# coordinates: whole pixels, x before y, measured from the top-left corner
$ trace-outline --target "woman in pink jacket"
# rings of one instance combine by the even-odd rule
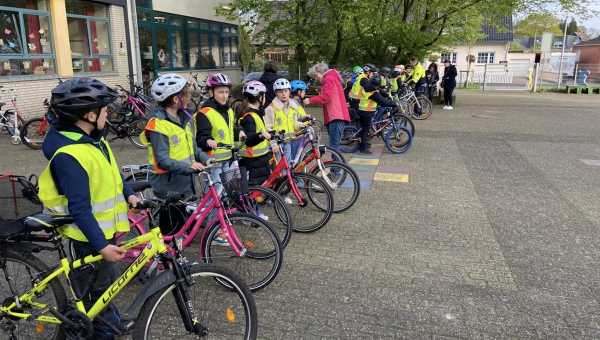
[[[312,104],[322,104],[324,112],[324,123],[328,130],[330,147],[341,151],[340,144],[340,140],[345,126],[350,120],[349,113],[345,98],[344,91],[341,84],[341,75],[334,69],[329,69],[327,64],[320,63],[313,66],[309,71],[309,76],[318,79],[321,83],[321,94],[317,96],[303,100],[305,105]]]

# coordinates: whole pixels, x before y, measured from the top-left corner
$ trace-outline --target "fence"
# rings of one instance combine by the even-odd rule
[[[531,90],[533,87],[534,72],[535,64],[528,62],[510,62],[512,63],[494,64],[486,64],[485,71],[473,73],[473,82],[478,84],[483,87],[484,90]]]

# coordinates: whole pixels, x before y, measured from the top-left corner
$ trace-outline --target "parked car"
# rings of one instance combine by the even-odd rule
[[[243,82],[243,86],[244,85],[248,82],[254,80],[259,80],[263,73],[261,72],[250,72],[245,78]]]

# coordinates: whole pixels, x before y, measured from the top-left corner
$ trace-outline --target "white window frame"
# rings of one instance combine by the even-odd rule
[[[442,63],[447,59],[451,61],[451,64],[456,65],[457,63],[458,58],[457,57],[457,52],[451,52],[450,54],[442,53],[444,52],[440,53],[440,62]]]
[[[496,52],[478,52],[476,58],[476,65],[479,65],[492,64],[496,62],[495,53]],[[479,60],[479,55],[481,54],[487,54],[486,59],[487,60],[483,63],[480,63]],[[492,59],[491,63],[490,60],[490,59]]]

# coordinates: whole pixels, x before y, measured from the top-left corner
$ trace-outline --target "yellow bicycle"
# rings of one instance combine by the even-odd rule
[[[74,222],[70,217],[56,217],[40,214],[27,218],[24,223],[13,223],[0,229],[0,298],[0,327],[10,340],[33,339],[87,339],[93,334],[92,322],[101,323],[116,335],[122,335],[128,330],[115,326],[98,315],[152,259],[155,265],[161,263],[165,269],[151,281],[147,283],[128,309],[121,314],[130,315],[141,306],[132,334],[134,339],[163,339],[167,336],[174,339],[199,338],[255,339],[257,332],[257,313],[254,299],[244,282],[227,268],[212,264],[189,263],[181,254],[183,238],[176,238],[173,242],[174,255],[169,253],[154,218],[169,204],[169,200],[146,199],[140,205],[150,213],[150,232],[120,245],[124,250],[145,244],[144,249],[128,268],[104,293],[90,309],[86,310],[82,300],[90,286],[82,292],[80,287],[73,286],[69,278],[80,270],[94,270],[94,263],[102,259],[102,255],[92,255],[70,262],[57,228]],[[59,252],[60,264],[50,268],[31,253],[42,250],[55,250]],[[52,247],[20,241],[24,235],[43,231],[49,234],[48,242]],[[74,298],[68,299],[59,277],[64,276]]]

